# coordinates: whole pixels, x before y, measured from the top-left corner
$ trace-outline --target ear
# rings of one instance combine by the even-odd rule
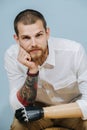
[[[17,35],[15,33],[13,36],[16,42],[19,43],[19,39]]]
[[[48,39],[50,35],[50,28],[48,28],[46,29],[47,39]]]

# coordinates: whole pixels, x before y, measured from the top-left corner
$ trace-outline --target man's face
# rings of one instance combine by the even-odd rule
[[[39,21],[36,21],[36,23],[28,25],[24,25],[23,23],[18,23],[18,32],[19,32],[18,36],[15,36],[16,41],[20,44],[21,47],[27,51],[30,55],[32,60],[34,61],[39,60],[43,58],[44,58],[47,53],[46,52],[48,51],[47,47],[47,43],[49,36],[49,31],[48,27],[46,31],[44,28],[41,20],[37,20]]]

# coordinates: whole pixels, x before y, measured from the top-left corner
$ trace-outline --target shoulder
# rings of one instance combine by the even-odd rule
[[[27,67],[23,65],[19,62],[18,62],[17,58],[19,50],[19,45],[18,44],[14,44],[12,45],[6,50],[4,58],[4,64],[5,68],[7,71],[8,72],[11,74],[12,73],[16,73],[16,72],[24,74],[25,72],[26,74],[27,68]]]
[[[81,44],[78,42],[71,40],[62,38],[50,37],[49,42],[50,45],[51,43],[54,48],[54,50],[59,50],[72,51],[77,51],[81,48],[83,48]]]
[[[15,66],[17,62],[18,48],[19,48],[17,44],[14,44],[10,46],[6,51],[4,57],[4,62],[5,68],[8,68],[8,70],[10,66],[10,69],[14,67]]]
[[[5,57],[9,57],[13,59],[16,58],[17,58],[19,47],[17,44],[14,44],[12,45],[7,49],[5,53]]]

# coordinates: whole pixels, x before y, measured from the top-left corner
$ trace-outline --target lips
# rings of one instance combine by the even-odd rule
[[[33,49],[28,52],[34,52],[41,51],[41,49]]]

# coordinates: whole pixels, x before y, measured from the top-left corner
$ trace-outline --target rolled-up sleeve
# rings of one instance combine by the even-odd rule
[[[4,60],[5,62],[5,67],[7,74],[9,82],[9,87],[10,93],[9,97],[10,99],[10,103],[14,111],[19,108],[23,106],[19,101],[17,98],[16,94],[17,92],[21,87],[24,83],[26,76],[21,69],[17,68],[19,67],[17,61],[17,59],[7,51],[6,51]]]

